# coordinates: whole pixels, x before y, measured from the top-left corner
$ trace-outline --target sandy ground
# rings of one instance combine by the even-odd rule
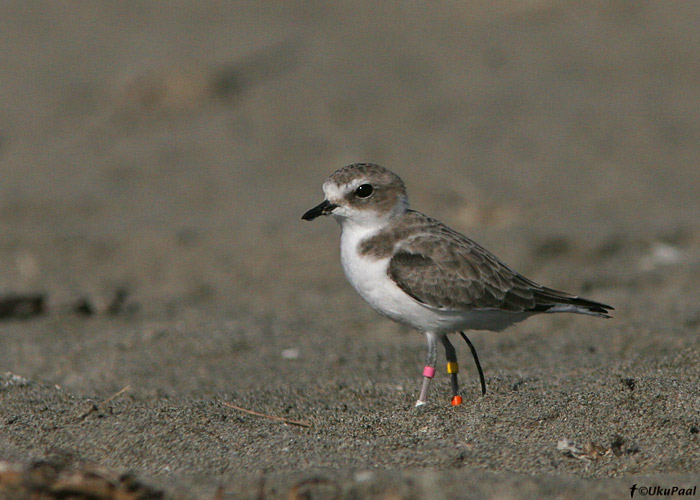
[[[39,293],[45,297],[43,314],[21,319],[8,312],[0,323],[0,449],[0,494],[8,498],[66,495],[56,481],[73,476],[76,492],[96,477],[109,486],[101,499],[128,489],[132,498],[465,498],[628,498],[632,486],[692,487],[700,482],[700,302],[700,10],[695,2],[574,2],[541,0],[530,2],[279,2],[84,2],[4,2],[0,10],[0,289],[1,295]],[[377,316],[344,281],[338,258],[338,229],[331,219],[304,223],[299,215],[321,200],[321,182],[336,168],[357,161],[374,161],[402,175],[414,206],[475,238],[520,271],[542,283],[614,305],[614,320],[565,315],[535,318],[501,333],[471,332],[485,370],[489,393],[481,398],[467,347],[460,345],[464,405],[449,407],[449,379],[440,373],[428,408],[414,409],[425,348],[422,336]],[[280,418],[288,423],[242,412],[231,405]]]

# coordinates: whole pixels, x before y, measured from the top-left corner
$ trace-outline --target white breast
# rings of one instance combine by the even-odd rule
[[[438,311],[424,306],[412,298],[400,289],[387,274],[390,258],[377,259],[359,254],[358,247],[361,241],[371,236],[374,231],[369,231],[344,227],[341,238],[341,260],[346,277],[363,299],[377,311],[393,320],[406,324],[422,331],[429,331],[438,332],[451,331],[454,320],[464,315]]]
[[[447,333],[463,329],[500,330],[526,318],[529,314],[516,314],[493,310],[447,311],[423,305],[401,290],[387,274],[390,258],[378,259],[362,255],[357,250],[362,241],[376,233],[377,229],[367,229],[342,223],[341,248],[341,261],[346,277],[363,299],[379,313],[393,320],[410,326],[424,332]]]

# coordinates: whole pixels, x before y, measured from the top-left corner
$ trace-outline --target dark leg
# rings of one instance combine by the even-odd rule
[[[481,385],[482,395],[486,395],[486,388],[485,379],[483,373],[482,368],[480,364],[476,350],[471,342],[464,333],[460,331],[460,334],[465,341],[469,347],[473,356],[479,374]]]
[[[447,362],[447,371],[451,378],[452,398],[451,402],[454,407],[462,403],[462,399],[459,395],[458,377],[459,367],[456,352],[454,347],[445,333],[441,338],[445,350]]]

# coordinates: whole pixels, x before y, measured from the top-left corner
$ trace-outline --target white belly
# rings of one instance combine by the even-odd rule
[[[363,231],[349,231],[344,228],[341,238],[341,261],[346,277],[363,299],[379,313],[395,321],[406,324],[423,332],[447,333],[465,329],[500,330],[529,316],[528,314],[515,314],[492,310],[441,310],[424,305],[412,298],[397,286],[387,273],[390,258],[377,259],[360,255],[357,250],[360,242],[371,234]]]

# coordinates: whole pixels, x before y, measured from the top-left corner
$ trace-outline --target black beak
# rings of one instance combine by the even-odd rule
[[[310,221],[322,215],[328,215],[338,206],[325,199],[323,202],[303,214],[302,219]]]

